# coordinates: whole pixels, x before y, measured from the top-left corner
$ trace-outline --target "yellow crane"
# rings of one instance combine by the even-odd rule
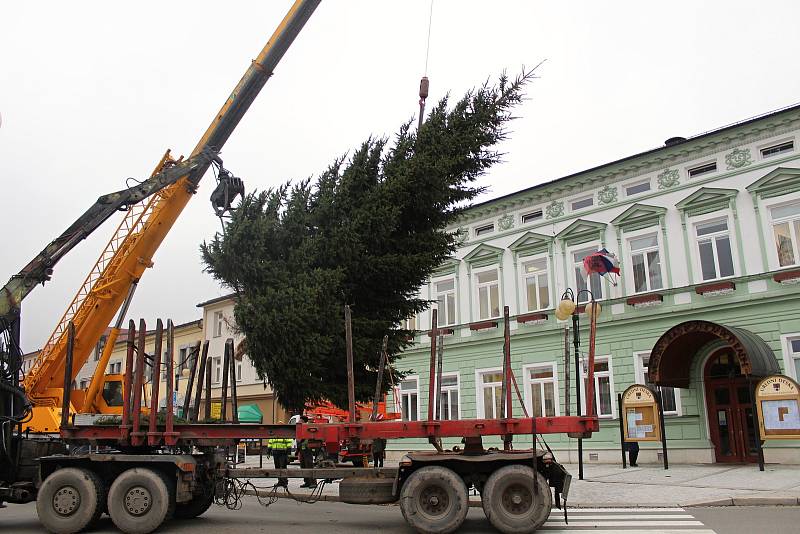
[[[223,168],[218,154],[292,42],[321,0],[296,0],[256,59],[251,64],[187,159],[172,159],[169,149],[157,163],[151,178],[134,187],[101,197],[89,210],[6,284],[0,293],[0,328],[6,335],[8,352],[19,356],[19,321],[20,303],[35,286],[48,280],[57,261],[116,211],[124,208],[126,214],[24,378],[23,389],[13,382],[0,393],[0,411],[20,422],[25,394],[30,401],[25,407],[25,427],[35,432],[56,432],[60,425],[67,343],[67,327],[71,321],[75,329],[72,381],[118,312],[118,317],[110,332],[86,394],[76,392],[71,398],[72,409],[91,413],[121,413],[121,403],[112,402],[112,395],[97,395],[120,386],[121,376],[104,374],[128,307],[144,270],[153,266],[152,257],[184,208],[197,190],[198,184],[210,166],[218,166],[220,182],[211,198],[217,215],[229,209],[234,198],[243,192],[242,182]],[[11,357],[5,367],[14,371],[20,363]]]

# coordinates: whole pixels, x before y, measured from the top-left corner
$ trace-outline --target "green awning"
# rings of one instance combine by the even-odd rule
[[[257,405],[249,404],[251,405],[242,405],[238,407],[238,418],[240,422],[249,423],[262,423],[263,419],[263,415],[261,411]]]

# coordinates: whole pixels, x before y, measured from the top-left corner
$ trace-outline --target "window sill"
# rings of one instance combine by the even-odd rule
[[[800,270],[795,269],[793,270],[785,271],[777,273],[773,275],[773,280],[778,283],[787,284],[798,283],[800,280]]]
[[[626,304],[635,307],[647,305],[654,305],[652,304],[663,302],[663,294],[659,293],[647,293],[649,294],[644,294],[630,297],[626,299]]]
[[[736,287],[734,282],[730,281],[722,281],[724,282],[719,282],[702,285],[695,288],[695,291],[697,294],[704,295],[711,293],[719,294],[724,293],[729,293],[735,290]]]
[[[547,313],[535,312],[517,315],[516,319],[518,323],[537,323],[546,322],[548,317]]]
[[[494,319],[486,320],[470,323],[469,326],[470,330],[475,331],[485,330],[495,328],[497,328],[498,324],[498,320]]]
[[[454,328],[445,327],[443,328],[439,328],[438,327],[437,332],[442,335],[453,335],[454,333]],[[428,330],[430,331],[427,331],[427,335],[428,337],[432,337],[432,331]]]

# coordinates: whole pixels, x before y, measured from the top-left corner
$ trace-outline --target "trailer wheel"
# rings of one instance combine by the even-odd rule
[[[505,534],[529,533],[543,525],[548,518],[552,507],[552,497],[547,480],[539,473],[535,473],[532,467],[521,465],[510,465],[497,470],[488,479],[482,492],[482,504],[485,514],[495,528]],[[534,475],[536,479],[538,492],[534,494],[533,487]]]
[[[127,534],[146,534],[155,530],[167,519],[171,517],[175,507],[174,484],[170,484],[163,474],[146,468],[134,468],[126,470],[112,483],[108,496],[108,510],[113,522],[119,529]]]
[[[65,468],[57,470],[47,477],[39,490],[36,503],[37,513],[42,524],[48,531],[58,534],[70,534],[79,532],[89,526],[99,518],[103,510],[102,503],[104,495],[104,488],[102,482],[97,475],[87,469],[77,468]]]
[[[427,534],[448,534],[458,529],[465,520],[469,506],[467,488],[462,478],[450,469],[438,466],[429,466],[419,469],[411,474],[404,484],[400,495],[400,506],[404,517],[409,524],[418,531]]]
[[[195,495],[190,501],[183,503],[176,503],[173,517],[176,519],[191,519],[201,515],[210,508],[214,501],[213,486],[208,486],[207,491],[200,495]]]

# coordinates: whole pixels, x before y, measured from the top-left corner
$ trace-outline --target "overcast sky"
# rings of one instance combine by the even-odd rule
[[[513,73],[546,59],[519,110],[504,161],[480,181],[490,189],[481,201],[661,145],[667,137],[693,135],[800,101],[800,70],[798,66],[800,3],[795,1],[551,2],[434,0],[429,66],[432,103],[449,91],[456,96],[505,70]],[[4,283],[102,194],[123,188],[127,177],[146,178],[166,148],[187,155],[292,2],[190,1],[177,2],[4,2],[0,7],[0,157],[2,244],[0,283]],[[417,111],[417,90],[424,67],[430,0],[364,1],[324,0],[224,148],[225,166],[244,179],[249,191],[320,173],[329,162],[371,135],[390,135]],[[207,199],[215,183],[209,174],[155,256],[155,267],[146,272],[128,317],[171,318],[178,323],[200,318],[198,303],[225,293],[202,269],[197,246],[220,228]],[[99,229],[58,265],[52,282],[33,291],[23,305],[23,350],[37,350],[45,341],[118,223],[116,218]]]

